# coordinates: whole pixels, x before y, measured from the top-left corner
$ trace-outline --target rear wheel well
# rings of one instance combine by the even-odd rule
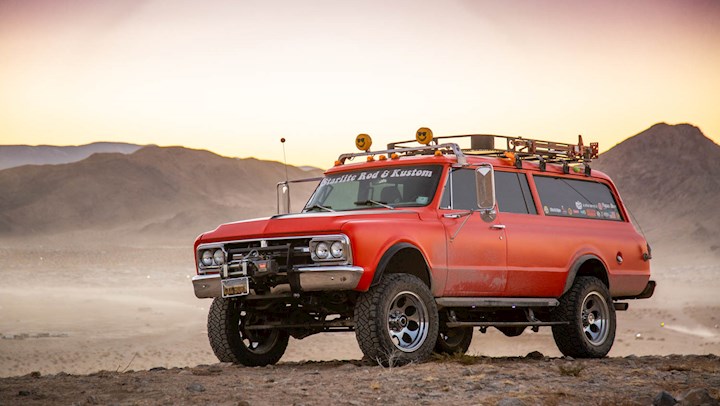
[[[420,251],[415,247],[409,244],[403,244],[400,246],[395,246],[386,252],[380,262],[374,279],[373,284],[378,283],[383,274],[409,274],[417,277],[431,289],[432,289],[429,269],[424,257]]]
[[[575,280],[579,276],[586,276],[598,278],[609,290],[609,280],[606,268],[600,259],[592,255],[587,255],[580,258],[571,269],[567,276],[567,278],[563,294],[570,290]]]
[[[597,278],[605,284],[605,286],[609,288],[609,281],[606,270],[604,266],[601,261],[595,258],[591,258],[582,263],[578,269],[575,277],[582,276],[589,276]]]

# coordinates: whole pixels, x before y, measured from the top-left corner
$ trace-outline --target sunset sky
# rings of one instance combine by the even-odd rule
[[[581,133],[586,141],[600,141],[601,152],[658,122],[695,124],[716,142],[720,142],[720,0],[549,1],[320,1],[0,0],[0,144],[31,144],[73,145],[99,141],[119,141],[143,144],[176,145],[207,149],[222,155],[282,160],[280,138],[285,136],[289,163],[328,167],[340,153],[353,151],[355,135],[369,132],[378,148],[391,141],[412,138],[417,127],[428,126],[438,135],[465,133],[492,133],[574,142]]]

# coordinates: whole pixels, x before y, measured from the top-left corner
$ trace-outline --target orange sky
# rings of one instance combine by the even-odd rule
[[[328,167],[340,153],[352,151],[354,136],[362,131],[372,135],[376,146],[411,137],[419,126],[430,126],[437,135],[474,132],[506,134],[573,142],[582,133],[586,141],[599,141],[602,151],[657,122],[696,124],[715,142],[720,142],[720,1],[489,1],[202,1],[4,0],[0,2],[0,144],[67,145],[101,141],[119,141],[205,148],[224,155],[282,160],[279,138],[286,137],[289,163]]]

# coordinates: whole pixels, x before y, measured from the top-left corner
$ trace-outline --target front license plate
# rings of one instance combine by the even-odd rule
[[[249,294],[249,277],[242,277],[240,278],[225,279],[221,281],[222,289],[222,297],[226,298],[229,297],[243,296]]]

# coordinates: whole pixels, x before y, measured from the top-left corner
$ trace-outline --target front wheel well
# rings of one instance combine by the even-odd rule
[[[429,289],[432,289],[432,282],[430,276],[429,268],[424,257],[417,247],[406,243],[401,243],[390,248],[383,256],[380,260],[373,279],[373,285],[378,283],[384,274],[409,274],[414,276],[421,280]]]

